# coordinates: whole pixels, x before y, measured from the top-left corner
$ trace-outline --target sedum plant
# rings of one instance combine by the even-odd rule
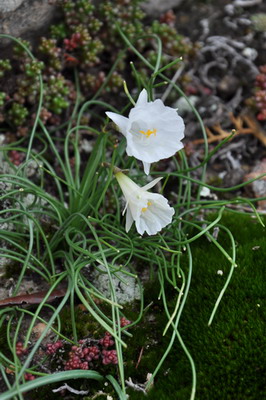
[[[87,97],[92,97],[100,90],[112,105],[113,93],[117,93],[123,87],[123,74],[128,72],[127,51],[121,51],[121,41],[115,23],[119,23],[128,37],[133,40],[139,50],[146,54],[147,59],[152,61],[156,55],[154,40],[154,33],[163,39],[163,53],[166,64],[175,57],[182,56],[186,59],[192,53],[193,45],[187,40],[178,35],[175,29],[166,23],[158,25],[162,27],[159,31],[143,21],[145,16],[140,7],[141,0],[134,0],[129,3],[127,0],[116,0],[112,1],[104,0],[99,4],[95,4],[90,0],[58,0],[58,8],[61,13],[61,22],[51,27],[49,36],[40,38],[35,51],[36,58],[32,59],[22,46],[14,44],[13,56],[9,59],[0,60],[0,81],[2,89],[7,95],[0,98],[0,120],[1,126],[8,133],[15,132],[18,137],[22,136],[29,131],[29,127],[34,121],[40,88],[39,83],[39,75],[42,70],[43,84],[43,97],[41,119],[44,124],[48,126],[60,125],[66,122],[74,107],[76,95],[74,81],[78,79],[81,94]],[[148,42],[140,37],[149,34],[151,40]],[[30,47],[29,42],[21,41],[26,47]],[[12,85],[8,84],[11,73],[13,81]],[[147,75],[147,69],[144,65],[143,73]]]

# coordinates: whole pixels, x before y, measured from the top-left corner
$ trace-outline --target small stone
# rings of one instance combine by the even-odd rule
[[[251,60],[252,61],[253,61],[257,58],[258,54],[258,51],[256,49],[248,47],[246,47],[242,52],[243,56]]]
[[[38,323],[33,327],[32,332],[35,336],[38,339],[42,334],[45,329],[46,329],[47,325],[45,323],[39,322],[41,323]],[[47,334],[48,336],[49,332],[49,330]]]
[[[217,87],[220,92],[227,95],[231,96],[231,95],[235,94],[236,91],[239,85],[239,80],[235,76],[227,74],[221,79]]]
[[[207,187],[202,187],[200,192],[200,196],[203,197],[210,197],[210,195],[211,193],[209,188]]]
[[[115,289],[117,302],[122,305],[140,299],[140,291],[137,280],[133,277],[126,274],[121,271],[120,272],[116,272],[116,276],[112,275],[113,285]],[[110,285],[109,278],[107,273],[102,273],[95,270],[92,275],[91,279],[94,286],[104,295],[110,299]],[[102,271],[103,272],[105,271],[104,266],[100,266]],[[121,276],[121,280],[117,277]]]
[[[91,150],[92,152],[94,142],[90,141],[86,139],[83,139],[81,142],[81,150],[82,150],[87,153],[91,153]]]
[[[174,107],[178,109],[178,114],[182,116],[188,112],[190,112],[192,111],[191,107],[188,103],[186,99],[184,97],[180,97],[176,102],[174,105]],[[190,102],[194,107],[199,99],[199,97],[194,95],[190,95],[192,96],[188,96],[188,98]]]
[[[177,7],[182,4],[184,0],[163,0],[165,1],[159,0],[147,0],[143,2],[142,1],[141,6],[147,15],[152,16],[158,16],[163,13],[175,7]]]

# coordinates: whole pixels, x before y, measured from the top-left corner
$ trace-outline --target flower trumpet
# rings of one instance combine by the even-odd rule
[[[139,186],[128,177],[120,171],[115,174],[115,176],[120,186],[126,201],[126,205],[122,215],[126,212],[126,232],[128,232],[135,220],[136,228],[139,234],[143,235],[145,231],[149,235],[154,235],[171,222],[174,214],[174,209],[168,205],[168,200],[163,195],[155,193],[148,192],[148,190],[157,184],[162,178],[157,178],[148,184],[142,187]]]

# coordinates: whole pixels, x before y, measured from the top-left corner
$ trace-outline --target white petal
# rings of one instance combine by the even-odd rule
[[[125,229],[127,233],[130,229],[134,221],[133,217],[131,213],[130,208],[127,209],[126,220],[126,224]]]
[[[148,95],[146,89],[143,89],[140,93],[138,99],[136,103],[136,106],[143,106],[147,104]]]
[[[118,127],[120,132],[125,136],[127,135],[127,128],[129,120],[129,119],[119,114],[111,112],[106,112],[106,114]]]
[[[130,110],[128,118],[112,112],[105,112],[111,118],[118,127],[122,134],[126,137],[127,141],[126,151],[129,156],[133,156],[143,162],[144,171],[148,176],[150,169],[150,164],[172,156],[178,151],[184,147],[181,141],[184,137],[184,130],[185,128],[183,119],[179,116],[175,109],[171,107],[165,106],[162,100],[158,99],[154,101],[148,101],[148,94],[145,88],[140,93],[135,106]]]
[[[165,205],[163,209],[159,206],[155,205],[154,208],[150,207],[150,212],[152,212],[157,215],[156,216],[158,223],[160,223],[161,227],[162,228],[169,224],[172,220],[172,218],[175,212],[174,208],[170,207],[168,203],[166,207]]]
[[[148,175],[149,175],[150,169],[150,165],[152,164],[143,161],[143,165],[145,174]]]
[[[141,188],[141,190],[146,191],[155,186],[163,177],[159,177],[155,179],[146,185]]]
[[[155,214],[148,210],[145,213],[145,218],[143,215],[138,219],[140,220],[136,220],[136,225],[137,231],[141,234],[142,234],[146,231],[148,235],[153,235],[160,231],[162,227],[157,218]]]
[[[139,219],[135,221],[137,232],[141,235],[145,234],[144,233],[147,229],[145,222],[146,221],[142,221],[144,220],[140,218]]]
[[[146,199],[146,203],[145,210],[141,212],[140,217],[135,220],[136,226],[137,231],[142,234],[146,231],[148,235],[153,235],[157,233],[170,223],[175,212],[174,208],[170,207],[166,198],[160,194],[152,193],[145,192]]]
[[[175,110],[169,107],[165,107],[161,101],[157,100],[154,102],[150,102],[144,107],[139,110],[136,108],[130,111],[127,140],[127,146],[126,150],[128,155],[133,156],[142,162],[150,164],[172,156],[183,147],[182,140],[184,136],[184,123],[182,118],[177,114]],[[141,131],[147,131],[149,130],[154,131],[154,134],[150,134],[147,138]],[[145,174],[147,174],[148,170],[144,163]],[[158,109],[162,108],[163,106],[163,111],[159,113]]]
[[[128,207],[129,202],[127,201],[125,206],[122,212],[122,215],[123,217]]]
[[[129,202],[133,195],[135,195],[139,193],[141,193],[141,188],[127,176],[121,172],[119,172],[115,175],[125,197],[127,202]]]

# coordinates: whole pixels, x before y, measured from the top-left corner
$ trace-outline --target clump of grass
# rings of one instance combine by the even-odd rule
[[[7,348],[0,353],[2,365],[1,370],[7,389],[2,395],[1,400],[25,398],[23,393],[57,382],[80,378],[102,381],[105,377],[94,370],[56,372],[49,374],[38,369],[37,360],[41,344],[50,328],[56,336],[78,344],[79,335],[75,305],[78,301],[103,330],[107,331],[114,337],[119,366],[115,374],[106,376],[120,400],[126,399],[126,373],[124,369],[124,357],[131,333],[120,326],[120,319],[124,314],[124,309],[118,302],[113,278],[118,276],[126,281],[128,275],[137,279],[142,269],[148,267],[152,276],[156,276],[161,309],[165,314],[160,345],[160,354],[145,389],[149,388],[162,373],[166,359],[174,355],[175,342],[179,342],[190,366],[191,374],[186,383],[190,382],[189,397],[194,400],[196,391],[196,367],[189,349],[190,341],[179,327],[189,293],[194,270],[197,269],[197,259],[194,255],[194,248],[197,241],[207,237],[210,241],[205,249],[206,271],[212,266],[206,258],[207,251],[215,252],[215,260],[220,259],[225,273],[223,284],[217,288],[217,298],[212,298],[212,309],[208,308],[209,318],[205,323],[211,325],[226,289],[237,266],[235,236],[221,222],[224,211],[232,204],[248,204],[251,211],[263,226],[262,220],[252,204],[256,201],[242,198],[227,200],[201,200],[200,194],[203,185],[215,191],[226,192],[237,188],[216,188],[205,184],[205,171],[208,160],[229,138],[220,143],[213,151],[209,153],[204,126],[197,111],[191,106],[200,123],[205,141],[205,157],[198,166],[190,168],[185,153],[180,151],[180,157],[173,158],[175,169],[169,173],[159,172],[165,179],[165,185],[161,190],[167,190],[167,179],[173,180],[175,189],[169,200],[176,211],[172,224],[159,235],[139,237],[133,229],[126,235],[121,216],[120,194],[111,169],[104,167],[105,162],[124,168],[135,168],[136,178],[140,183],[144,178],[136,162],[124,156],[125,142],[116,143],[100,110],[115,109],[101,99],[94,99],[82,102],[77,78],[76,82],[77,100],[68,124],[57,128],[61,135],[53,135],[39,118],[44,96],[41,71],[38,75],[41,89],[38,110],[30,137],[11,144],[6,144],[0,148],[12,172],[2,174],[1,178],[6,187],[0,201],[8,201],[9,206],[0,212],[3,220],[10,228],[3,228],[0,237],[4,244],[1,254],[19,265],[14,295],[20,290],[21,283],[30,273],[50,287],[34,313],[22,308],[7,307],[1,310],[1,330],[6,329]],[[165,66],[161,66],[161,41],[157,37],[158,49],[155,65],[146,60],[129,40],[118,25],[117,30],[125,42],[125,48],[129,47],[152,73],[145,81],[132,63],[131,66],[137,81],[136,86],[144,85],[152,97],[154,90],[167,82],[180,95],[184,96],[182,90],[164,75],[164,71],[179,61],[175,60]],[[23,338],[24,346],[27,347],[32,337],[32,330],[37,321],[46,320],[46,327],[38,339],[32,343],[29,353],[22,363],[16,353],[16,346],[26,314],[32,317]],[[111,294],[107,297],[91,282],[89,272],[97,269],[108,276]],[[93,149],[87,161],[80,154],[80,139],[88,133],[93,137]],[[62,283],[65,288],[65,294],[56,307],[47,304],[50,293]],[[68,337],[64,337],[60,315],[67,303],[70,308],[71,332],[68,325]],[[144,294],[139,281],[141,296],[139,308],[132,320],[131,327],[136,326],[145,316]],[[9,159],[9,151],[21,152],[26,156],[19,166],[13,166]],[[206,221],[199,217],[199,212],[218,209],[218,214]],[[94,117],[92,126],[82,125],[81,121],[89,108]],[[28,179],[27,170],[29,163],[35,163],[37,172],[33,179]],[[193,178],[190,172],[200,168],[202,172],[199,181]],[[222,239],[212,236],[213,227],[220,227]],[[37,379],[25,383],[25,373],[32,373]],[[53,312],[49,319],[45,312],[47,306]],[[197,295],[197,304],[205,291]],[[186,368],[185,360],[179,368]],[[9,376],[5,367],[13,372]],[[33,55],[26,49],[32,60]],[[152,175],[159,174],[153,170]]]

